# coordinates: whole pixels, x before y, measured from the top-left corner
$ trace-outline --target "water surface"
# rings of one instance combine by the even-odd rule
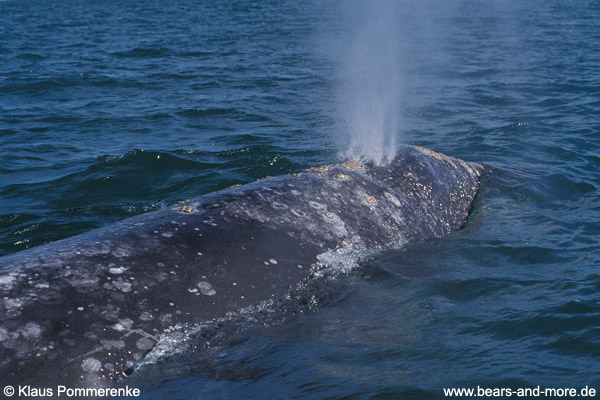
[[[402,92],[399,103],[401,140],[488,165],[495,170],[485,182],[466,227],[444,239],[414,244],[368,261],[351,281],[345,293],[316,312],[299,315],[281,325],[240,331],[207,350],[170,363],[161,377],[145,383],[143,394],[147,399],[234,398],[440,398],[444,386],[524,387],[543,385],[600,388],[600,155],[598,150],[600,133],[600,6],[594,1],[556,1],[496,2],[455,1],[443,5],[405,2],[396,39],[402,43]],[[352,12],[343,3],[288,0],[278,2],[220,1],[71,1],[18,1],[0,2],[0,254],[8,254],[74,235],[190,197],[194,197],[229,186],[337,160],[341,139],[337,99],[342,88],[338,51],[352,28],[345,15]]]

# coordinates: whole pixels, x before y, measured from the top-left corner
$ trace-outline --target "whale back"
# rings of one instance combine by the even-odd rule
[[[151,350],[164,332],[179,324],[199,324],[265,300],[310,277],[314,265],[324,266],[335,252],[370,253],[418,239],[444,236],[464,224],[480,184],[483,167],[413,146],[405,146],[389,165],[379,166],[355,161],[313,168],[297,174],[276,177],[229,189],[122,221],[88,233],[0,258],[0,375],[7,384],[50,383],[108,386],[121,377]]]

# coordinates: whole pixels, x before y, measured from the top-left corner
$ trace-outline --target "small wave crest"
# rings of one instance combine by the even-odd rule
[[[137,47],[126,51],[118,51],[113,53],[116,57],[125,58],[142,58],[161,57],[166,55],[169,53],[169,49],[165,48],[141,48]]]

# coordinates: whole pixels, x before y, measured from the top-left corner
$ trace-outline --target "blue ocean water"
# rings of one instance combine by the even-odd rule
[[[402,2],[397,9],[397,41],[403,45],[397,73],[401,75],[399,140],[490,166],[493,172],[486,179],[466,227],[450,236],[381,255],[363,265],[344,296],[314,313],[297,316],[280,325],[239,332],[210,349],[175,360],[152,380],[143,384],[144,399],[234,398],[440,398],[444,387],[474,386],[497,387],[567,386],[600,388],[600,68],[600,3],[593,1]],[[121,1],[74,0],[61,3],[34,0],[0,2],[0,256],[73,235],[176,202],[230,186],[337,160],[344,141],[337,101],[345,86],[338,67],[347,41],[353,35],[360,4],[334,1]]]

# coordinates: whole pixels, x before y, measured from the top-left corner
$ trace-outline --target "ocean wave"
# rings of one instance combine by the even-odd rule
[[[155,48],[141,48],[137,47],[132,49],[124,51],[118,51],[113,53],[114,56],[122,58],[149,58],[160,57],[170,54],[170,49],[161,47]]]

